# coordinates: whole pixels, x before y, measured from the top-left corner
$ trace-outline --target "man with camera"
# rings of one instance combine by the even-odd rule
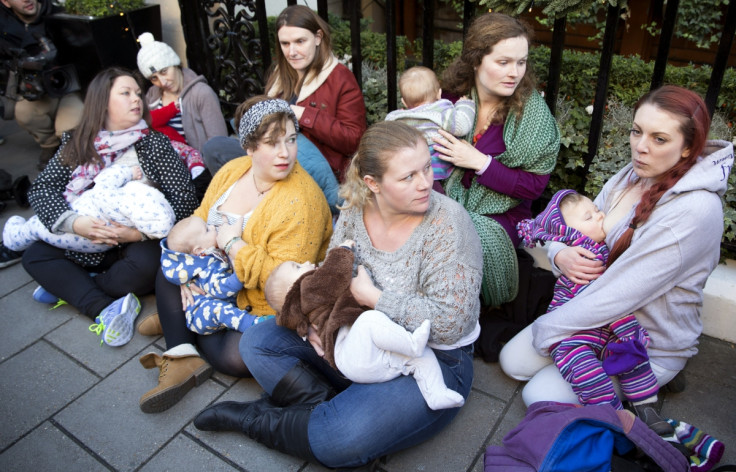
[[[29,132],[41,147],[38,165],[39,170],[43,169],[60,144],[61,133],[75,127],[80,119],[83,103],[78,92],[79,86],[71,66],[60,67],[55,63],[56,49],[47,35],[45,22],[46,16],[61,10],[48,0],[0,0],[0,63],[0,114],[3,119],[15,119],[22,128]]]

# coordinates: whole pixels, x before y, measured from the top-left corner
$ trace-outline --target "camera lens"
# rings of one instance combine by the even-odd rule
[[[66,89],[70,81],[68,76],[63,69],[58,69],[53,71],[49,76],[48,81],[49,87],[53,92],[63,93]]]
[[[43,72],[43,81],[46,93],[52,97],[61,97],[69,93],[80,90],[79,82],[77,78],[76,70],[73,65],[68,65],[64,66],[57,66]]]

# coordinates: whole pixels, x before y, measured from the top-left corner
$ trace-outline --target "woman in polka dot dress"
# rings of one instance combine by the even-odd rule
[[[150,116],[139,84],[130,71],[111,67],[99,73],[89,85],[83,114],[79,127],[63,137],[60,149],[32,185],[28,195],[30,203],[41,222],[52,232],[77,234],[94,242],[108,245],[110,250],[100,253],[80,253],[57,248],[41,241],[33,243],[23,254],[23,267],[48,292],[71,305],[96,322],[92,327],[108,345],[117,346],[125,344],[132,338],[134,321],[140,309],[137,296],[153,292],[160,258],[159,241],[149,239],[135,228],[89,216],[82,216],[72,210],[65,196],[70,192],[85,193],[102,169],[133,149],[144,178],[163,193],[178,220],[190,215],[197,206],[194,187],[189,173],[165,136],[149,129],[148,122]]]

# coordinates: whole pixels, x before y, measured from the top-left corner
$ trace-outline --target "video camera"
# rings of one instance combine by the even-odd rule
[[[62,66],[53,65],[57,54],[57,49],[51,40],[46,37],[37,37],[41,50],[39,54],[31,55],[23,48],[11,48],[10,51],[13,56],[10,60],[4,60],[7,75],[5,91],[5,97],[17,101],[20,97],[30,101],[41,99],[45,94],[57,99],[69,93],[79,91],[81,87],[75,66],[71,64]]]

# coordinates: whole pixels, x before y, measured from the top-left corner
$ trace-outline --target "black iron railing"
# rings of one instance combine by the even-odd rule
[[[179,0],[189,65],[206,76],[215,90],[221,90],[221,99],[225,108],[231,109],[246,98],[262,91],[265,74],[271,63],[269,38],[264,0]],[[585,173],[596,155],[600,137],[611,69],[617,27],[620,14],[620,7],[608,7],[605,30],[585,163]],[[711,116],[716,105],[736,29],[736,1],[732,1],[729,5],[705,100]],[[396,1],[386,0],[385,4],[386,26],[388,112],[396,108],[397,73]],[[566,22],[565,18],[555,19],[546,93],[547,102],[554,115],[558,95]],[[666,68],[679,0],[669,0],[662,26],[658,51],[651,83],[652,89],[662,84]],[[353,74],[361,85],[362,56],[360,46],[360,23],[361,13],[358,0],[344,2],[351,29]],[[421,3],[423,9],[422,64],[433,68],[433,32],[434,1],[426,0]],[[476,10],[475,3],[465,0],[464,4],[463,31],[464,36]],[[328,5],[326,0],[317,0],[317,13],[327,21]],[[296,0],[287,0],[288,5],[297,4]],[[253,24],[258,26],[257,36]]]

